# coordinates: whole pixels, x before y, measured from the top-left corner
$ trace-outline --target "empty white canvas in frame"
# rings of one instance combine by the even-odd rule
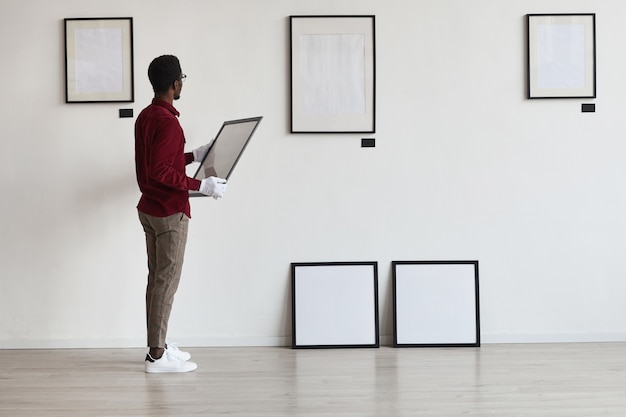
[[[378,319],[377,262],[332,262],[330,263],[292,263],[292,278],[293,348],[379,347]]]
[[[375,15],[336,16],[290,16],[291,69],[291,90],[292,96],[291,129],[292,133],[336,133],[375,132]]]
[[[480,346],[478,278],[478,261],[392,261],[393,273],[394,313],[394,346],[406,346]]]
[[[527,21],[528,37],[527,42],[528,78],[528,98],[596,98],[595,14],[527,14]]]

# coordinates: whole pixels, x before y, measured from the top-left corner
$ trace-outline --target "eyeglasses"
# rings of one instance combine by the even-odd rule
[[[183,82],[184,82],[187,77],[187,75],[183,74],[181,74],[180,81]]]

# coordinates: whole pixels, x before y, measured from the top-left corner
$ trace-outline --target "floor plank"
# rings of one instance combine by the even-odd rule
[[[486,345],[480,348],[407,348],[300,350],[285,348],[188,348],[199,367],[197,371],[186,374],[145,374],[142,360],[145,354],[143,349],[11,350],[0,350],[0,417],[27,417],[200,416],[252,416],[256,417],[307,416],[325,417],[362,416],[499,416],[585,417],[626,416],[626,344],[618,343],[594,344]]]

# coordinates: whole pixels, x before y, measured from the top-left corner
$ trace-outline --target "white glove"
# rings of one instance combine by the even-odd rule
[[[213,140],[211,140],[208,144],[201,146],[197,148],[192,151],[194,159],[194,162],[202,162],[213,142]]]
[[[222,198],[225,191],[227,187],[227,181],[224,179],[212,176],[201,180],[200,190],[199,188],[200,193],[210,196],[217,200],[217,199]]]

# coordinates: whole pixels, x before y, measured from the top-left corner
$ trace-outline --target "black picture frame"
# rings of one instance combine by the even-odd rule
[[[65,103],[134,102],[133,17],[105,17],[103,18],[64,18],[65,58]]]
[[[375,15],[292,15],[290,19],[291,133],[374,133],[376,129],[376,60]]]
[[[327,262],[291,263],[292,293],[292,348],[379,348],[378,277],[378,263],[374,262]]]
[[[234,169],[255,132],[263,117],[259,116],[249,118],[224,121],[220,129],[206,154],[196,170],[193,178],[200,180],[213,176],[229,180]],[[190,197],[207,197],[206,195],[196,191],[189,191]]]
[[[527,42],[527,95],[528,99],[573,98],[596,98],[597,94],[596,87],[596,13],[580,13],[566,14],[526,14]]]
[[[395,347],[477,347],[481,346],[480,335],[479,274],[477,260],[467,261],[392,261],[394,339],[393,343]]]

